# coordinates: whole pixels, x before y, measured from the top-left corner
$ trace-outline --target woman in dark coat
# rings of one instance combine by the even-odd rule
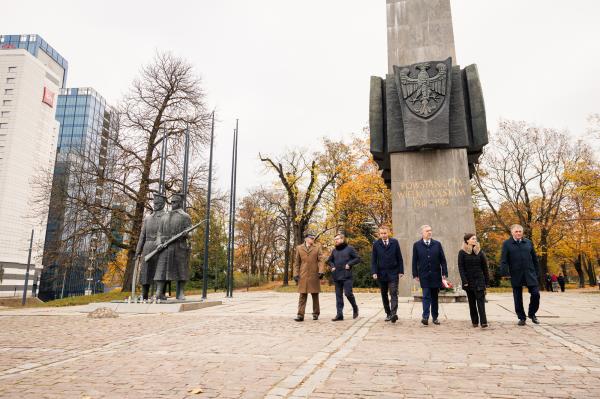
[[[473,327],[478,327],[480,322],[482,328],[488,327],[485,309],[485,290],[489,282],[489,277],[487,261],[483,252],[481,251],[475,235],[470,233],[464,236],[463,248],[459,251],[458,258],[458,265],[463,287],[467,294]]]

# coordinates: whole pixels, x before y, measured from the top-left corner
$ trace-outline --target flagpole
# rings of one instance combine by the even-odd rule
[[[232,189],[233,193],[232,197],[231,222],[231,253],[230,272],[229,297],[233,297],[233,274],[235,254],[235,224],[236,204],[237,182],[237,153],[239,136],[238,119],[236,119],[236,125],[234,143],[234,151],[233,174],[233,184]]]
[[[208,281],[208,270],[209,248],[210,220],[211,193],[212,173],[213,150],[214,134],[215,112],[213,110],[212,114],[211,135],[210,144],[209,167],[207,191],[206,218],[204,248],[203,280],[202,298],[203,300],[207,299]]]

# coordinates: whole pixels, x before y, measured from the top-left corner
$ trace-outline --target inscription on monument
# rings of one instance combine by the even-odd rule
[[[456,178],[450,178],[442,180],[429,180],[407,181],[399,183],[399,190],[394,193],[400,201],[400,204],[408,208],[437,208],[453,205],[453,199],[469,200],[470,196],[470,188],[466,183]]]

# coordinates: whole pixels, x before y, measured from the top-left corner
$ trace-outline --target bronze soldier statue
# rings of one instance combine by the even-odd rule
[[[165,300],[164,291],[166,281],[176,281],[176,298],[180,300],[185,299],[184,292],[185,283],[189,280],[189,266],[190,246],[187,240],[186,234],[159,253],[154,279],[157,285],[156,297],[161,300]],[[183,194],[174,194],[171,198],[171,211],[164,214],[160,219],[158,232],[157,245],[165,242],[177,234],[182,232],[192,226],[191,217],[182,209],[183,199]]]
[[[153,213],[144,219],[141,231],[136,250],[136,258],[141,257],[140,280],[142,287],[142,296],[143,300],[147,300],[150,286],[154,279],[158,257],[155,257],[146,262],[143,257],[156,248],[157,244],[156,242],[160,218],[165,214],[164,210],[166,198],[163,194],[155,194],[153,198]]]

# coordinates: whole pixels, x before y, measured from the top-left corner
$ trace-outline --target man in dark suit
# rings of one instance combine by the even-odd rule
[[[501,269],[504,274],[510,274],[515,307],[515,311],[519,319],[518,325],[523,327],[526,323],[526,316],[524,308],[522,292],[523,286],[527,286],[530,296],[530,302],[527,316],[531,319],[533,323],[539,324],[536,314],[539,308],[540,297],[539,288],[539,268],[538,259],[532,242],[523,237],[523,227],[515,224],[511,228],[511,233],[512,237],[503,242],[501,257]]]
[[[332,251],[327,263],[330,267],[335,285],[336,293],[336,308],[337,312],[332,321],[339,321],[343,320],[343,311],[344,303],[342,294],[345,294],[353,309],[353,318],[356,319],[360,313],[354,296],[352,290],[353,284],[352,267],[360,263],[360,258],[354,248],[346,243],[344,234],[340,233],[334,237],[335,247]]]
[[[442,277],[446,278],[448,276],[447,265],[441,242],[432,239],[432,229],[428,224],[420,227],[422,239],[414,243],[413,247],[412,266],[412,270],[413,278],[420,283],[423,294],[423,311],[421,323],[427,326],[430,312],[435,325],[441,324],[438,319],[439,314],[438,309],[438,297],[439,291],[442,286]]]
[[[380,289],[384,308],[387,315],[385,321],[390,321],[394,324],[398,319],[397,313],[398,303],[398,288],[399,278],[403,276],[404,271],[403,260],[399,244],[396,239],[389,237],[390,232],[388,226],[380,226],[378,232],[380,238],[373,243],[371,262],[371,267],[372,277],[379,282]],[[391,298],[391,308],[390,305],[390,298],[388,298],[388,291]]]

